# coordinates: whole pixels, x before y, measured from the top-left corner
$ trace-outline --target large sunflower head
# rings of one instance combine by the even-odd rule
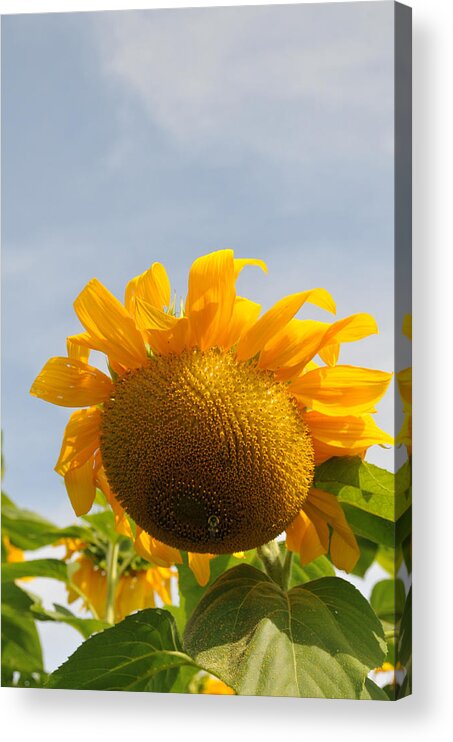
[[[160,564],[180,561],[179,549],[189,551],[189,560],[201,582],[206,580],[206,561],[214,554],[236,552],[260,546],[288,529],[288,543],[309,561],[316,550],[325,550],[327,523],[346,545],[339,557],[340,566],[350,567],[355,543],[337,503],[312,488],[314,465],[333,456],[364,454],[370,445],[391,442],[391,438],[375,425],[372,414],[392,375],[381,371],[338,365],[340,345],[378,332],[374,319],[361,313],[331,323],[294,318],[306,302],[335,314],[335,303],[327,291],[317,288],[285,297],[263,314],[259,305],[236,294],[236,279],[246,264],[268,270],[260,259],[236,259],[232,250],[223,250],[198,258],[191,267],[186,300],[179,314],[171,304],[170,282],[163,266],[158,263],[128,283],[123,304],[95,279],[90,281],[73,304],[85,331],[67,339],[67,357],[51,358],[33,383],[31,393],[54,404],[84,408],[70,416],[56,470],[63,476],[76,514],[84,514],[91,508],[97,486],[103,490],[114,511],[119,529],[131,530],[128,515],[138,525],[134,535],[138,552]],[[90,349],[106,354],[109,376],[88,364]],[[306,537],[311,527],[319,536],[315,548],[313,535]]]

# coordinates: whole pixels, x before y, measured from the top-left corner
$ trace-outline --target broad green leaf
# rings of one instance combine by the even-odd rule
[[[200,586],[195,576],[188,565],[187,555],[183,553],[184,563],[178,566],[178,583],[180,595],[180,609],[184,611],[185,621],[189,618],[198,603],[205,593],[207,588],[214,583],[217,578],[227,570],[245,561],[232,555],[220,555],[210,560],[210,579],[207,586]],[[253,550],[246,553],[245,559],[249,562],[256,558],[256,551]],[[182,616],[180,610],[180,615],[178,623],[181,625]]]
[[[366,678],[364,686],[359,700],[371,700],[388,701],[390,700],[386,692],[382,689],[375,683],[369,678]]]
[[[353,506],[366,512],[392,522],[396,521],[407,509],[411,505],[410,494],[410,480],[404,475],[406,470],[402,471],[397,481],[394,474],[362,460],[360,457],[334,457],[317,467],[315,474],[315,486],[336,495],[339,501]]]
[[[66,563],[57,559],[37,559],[35,560],[27,560],[23,562],[11,563],[4,563],[1,567],[1,576],[2,582],[8,582],[27,577],[39,577],[50,578],[66,582],[68,581],[68,575]]]
[[[352,574],[362,577],[364,577],[366,573],[373,563],[375,559],[378,549],[378,544],[361,537],[357,537],[357,542],[360,549],[360,556],[358,561],[352,571]]]
[[[11,677],[11,673],[16,672],[27,674],[43,672],[43,662],[41,645],[39,637],[34,621],[19,612],[27,612],[33,600],[14,583],[2,585],[1,626],[2,648],[2,676]]]
[[[291,574],[289,583],[289,587],[294,587],[319,578],[329,576],[335,576],[335,570],[331,562],[326,556],[322,556],[303,566],[297,553],[292,553],[292,559]],[[263,564],[257,552],[249,552],[250,558],[247,563],[259,570],[263,571]],[[285,542],[281,541],[279,544],[282,562],[283,562],[288,553]]]
[[[284,592],[263,573],[248,565],[242,565],[225,572],[206,593],[189,620],[184,636],[185,648],[198,664],[230,685],[238,694],[335,698],[361,698],[367,673],[382,663],[387,651],[381,624],[364,598],[351,584],[337,577],[325,577]]]
[[[410,530],[411,524],[410,520],[411,516],[411,508],[408,509],[399,520],[395,523],[345,503],[342,506],[348,522],[355,534],[375,543],[381,545],[394,548],[398,544],[405,538]]]
[[[370,603],[377,616],[383,621],[393,624],[397,624],[401,619],[405,603],[405,592],[404,583],[399,579],[386,579],[376,583],[373,588],[370,599]]]
[[[194,665],[193,661],[183,651],[173,618],[169,613],[161,609],[148,609],[129,616],[115,626],[93,636],[81,645],[69,659],[49,677],[47,687],[54,688],[97,690],[119,690],[169,692],[174,684],[180,667]]]
[[[62,538],[86,538],[89,534],[88,530],[75,525],[62,529],[56,526],[36,513],[25,509],[19,508],[2,492],[2,532],[8,535],[12,543],[19,548],[29,551],[37,549],[47,545],[54,544]]]
[[[34,604],[31,608],[31,614],[36,620],[43,621],[53,621],[69,625],[78,631],[85,639],[93,634],[109,627],[108,623],[97,619],[89,618],[81,618],[75,615],[63,606],[54,604],[55,611],[46,610],[41,604]]]

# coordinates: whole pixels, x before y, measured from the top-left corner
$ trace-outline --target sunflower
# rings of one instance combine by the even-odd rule
[[[119,531],[134,536],[137,553],[161,566],[182,562],[180,550],[189,552],[189,563],[202,585],[209,579],[209,559],[216,554],[240,552],[260,546],[287,530],[287,548],[299,552],[304,564],[330,549],[334,564],[350,570],[359,556],[358,546],[335,496],[312,488],[315,465],[334,456],[364,456],[370,445],[392,443],[392,439],[375,424],[373,414],[391,379],[391,373],[337,364],[341,345],[377,333],[376,321],[368,314],[356,314],[330,323],[294,317],[305,304],[312,304],[335,315],[335,301],[325,289],[317,288],[286,296],[262,314],[260,305],[236,294],[236,279],[246,265],[267,269],[259,259],[236,259],[232,250],[220,250],[198,258],[190,268],[186,301],[178,312],[172,303],[170,283],[164,267],[158,262],[126,285],[124,305],[95,278],[90,281],[75,300],[74,309],[85,331],[67,338],[67,356],[50,358],[34,382],[30,394],[57,405],[82,408],[71,414],[55,469],[64,478],[68,494],[77,516],[89,512],[98,487],[104,492],[114,512]],[[90,349],[106,354],[109,375],[89,364]]]

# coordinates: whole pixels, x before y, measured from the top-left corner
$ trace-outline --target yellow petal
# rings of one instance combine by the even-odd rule
[[[163,355],[172,354],[180,354],[184,349],[188,347],[189,327],[189,321],[187,317],[180,317],[170,330],[149,330],[147,333],[147,338],[150,345],[153,350]]]
[[[92,457],[100,445],[99,438],[99,432],[101,417],[101,412],[99,408],[94,406],[87,409],[78,410],[72,414],[65,430],[60,454],[54,470],[62,476],[70,469],[79,467]]]
[[[164,604],[171,605],[172,601],[171,592],[171,581],[172,577],[177,577],[177,571],[166,568],[158,567],[151,567],[145,572],[147,584],[159,595]]]
[[[256,321],[261,310],[261,305],[241,297],[236,297],[230,322],[223,339],[223,346],[227,349],[236,344],[239,340]]]
[[[233,250],[221,250],[196,259],[190,268],[188,291],[185,312],[190,324],[190,335],[189,342],[191,346],[197,346],[202,350],[221,344],[221,340],[230,321],[236,296]]]
[[[302,565],[305,565],[316,559],[327,552],[328,544],[328,530],[326,525],[322,541],[314,524],[304,511],[300,511],[294,520],[286,529],[286,545],[289,550],[299,554]],[[327,546],[324,542],[327,535]]]
[[[145,332],[147,340],[151,347],[154,351],[164,355],[172,353],[180,354],[188,345],[189,321],[187,317],[176,317],[163,312],[153,307],[143,300],[137,297],[136,306],[136,316],[137,326]]]
[[[306,502],[304,508],[309,517],[313,519],[317,517],[323,520],[331,526],[332,532],[330,543],[330,557],[337,568],[350,572],[357,562],[360,555],[360,551],[355,537],[345,517],[342,507],[334,495],[317,489],[312,489]]]
[[[108,482],[104,467],[102,465],[98,470],[96,476],[96,483],[104,494],[112,510],[114,517],[115,530],[120,534],[128,537],[133,540],[134,538],[130,524],[125,511],[114,494]]]
[[[378,427],[371,415],[356,416],[340,416],[336,417],[324,415],[318,412],[312,411],[304,414],[304,419],[309,428],[313,438],[316,453],[316,442],[336,450],[332,455],[342,456],[359,454],[374,444],[393,444],[393,438]]]
[[[250,265],[256,266],[261,268],[264,273],[268,274],[268,269],[266,264],[263,260],[257,259],[242,258],[240,259],[234,259],[234,274],[236,279],[245,266]]]
[[[67,337],[67,351],[68,357],[79,360],[85,363],[88,363],[90,351],[89,342],[89,337],[88,333],[81,333],[79,334]]]
[[[372,411],[375,405],[383,396],[390,382],[392,374],[380,371],[350,366],[321,367],[311,371],[294,380],[289,389],[305,406],[328,415],[336,415],[361,414]]]
[[[226,685],[223,681],[217,678],[211,677],[207,677],[204,681],[201,689],[199,692],[202,694],[227,695],[235,695],[235,691],[230,687]]]
[[[134,544],[135,549],[139,555],[146,560],[155,562],[157,565],[165,567],[174,564],[182,564],[182,559],[179,550],[166,545],[154,538],[137,526],[136,533],[136,538]]]
[[[284,382],[296,377],[302,372],[306,365],[315,355],[319,354],[323,361],[329,365],[333,366],[337,363],[340,344],[344,342],[353,342],[378,332],[377,324],[372,316],[368,314],[362,313],[349,316],[330,324],[317,321],[307,322],[306,326],[300,328],[301,338],[299,349],[292,353],[292,357],[286,357],[283,363],[280,359],[280,366],[285,366],[279,369],[278,378]]]
[[[85,463],[81,467],[69,469],[66,473],[64,478],[66,488],[73,508],[77,517],[85,514],[91,509],[96,494],[95,477],[94,460],[91,458]]]
[[[309,358],[316,354],[322,339],[329,325],[325,323],[311,320],[293,319],[268,342],[260,355],[259,365],[263,368],[277,370],[288,365],[292,367],[301,363],[306,364]]]
[[[270,340],[289,323],[294,316],[307,301],[335,314],[335,304],[331,296],[326,290],[319,288],[287,296],[280,300],[258,320],[240,340],[237,351],[237,358],[243,361],[251,358],[263,349]]]
[[[128,368],[135,368],[143,366],[147,360],[146,350],[141,333],[136,327],[133,319],[120,302],[96,279],[92,279],[82,291],[75,301],[74,306],[77,315],[91,338],[91,347],[104,353],[114,360]]]
[[[336,365],[338,361],[340,350],[340,343],[334,342],[319,349],[319,356],[323,362],[327,365],[332,367]]]
[[[188,552],[188,556],[189,566],[201,586],[205,586],[209,582],[210,574],[210,561],[213,555]]]
[[[35,380],[30,390],[30,394],[57,405],[68,407],[79,407],[90,406],[105,401],[110,397],[113,387],[111,379],[97,369],[79,360],[60,357],[50,358]]]
[[[139,297],[136,297],[136,322],[138,327],[143,330],[155,329],[156,330],[171,330],[178,322],[178,318],[162,311]]]
[[[161,310],[165,307],[169,307],[170,303],[171,291],[170,282],[166,270],[162,264],[155,262],[148,270],[133,279],[127,284],[125,292],[125,306],[130,314],[134,316],[135,310],[135,303],[137,298],[143,299],[149,304]]]
[[[405,336],[410,340],[412,340],[412,314],[406,314],[404,317],[402,327],[402,331]]]
[[[12,544],[7,534],[3,534],[2,538],[6,551],[6,561],[10,563],[19,563],[25,561],[25,556],[23,550],[19,548]]]
[[[412,366],[397,373],[396,377],[399,391],[404,404],[404,406],[407,411],[411,411],[412,407]]]

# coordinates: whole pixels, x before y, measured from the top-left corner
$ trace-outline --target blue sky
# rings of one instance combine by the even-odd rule
[[[2,395],[6,490],[14,500],[65,525],[74,518],[61,480],[53,471],[69,411],[29,397],[30,384],[48,357],[65,353],[65,336],[81,330],[71,304],[86,282],[95,275],[121,298],[127,280],[158,260],[165,264],[178,295],[185,295],[189,265],[200,253],[231,246],[239,256],[263,257],[269,265],[269,276],[250,268],[240,276],[239,293],[261,302],[265,309],[284,294],[323,285],[335,296],[339,317],[366,310],[377,318],[381,335],[344,348],[341,361],[393,370],[393,2],[324,5],[274,6],[194,10],[13,16],[2,19],[3,149],[3,286]],[[391,394],[380,406],[378,422],[391,433],[393,429]],[[392,468],[392,452],[377,450],[369,458]],[[322,312],[305,308],[302,316],[324,318]],[[57,645],[62,659],[67,648],[64,637]]]

